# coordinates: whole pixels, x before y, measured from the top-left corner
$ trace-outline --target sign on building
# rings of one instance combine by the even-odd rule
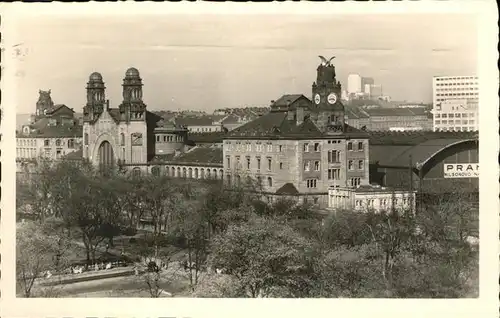
[[[444,164],[444,178],[479,178],[479,164],[475,164],[469,163],[471,164]]]

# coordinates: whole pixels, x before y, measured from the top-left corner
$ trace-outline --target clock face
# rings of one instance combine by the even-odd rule
[[[329,93],[327,100],[329,104],[335,104],[337,100],[337,97],[335,93],[331,93],[330,95]]]
[[[316,94],[314,98],[315,103],[318,104],[319,104],[321,99],[319,94]]]

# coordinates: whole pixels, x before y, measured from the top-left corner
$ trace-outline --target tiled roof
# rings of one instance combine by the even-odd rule
[[[226,117],[222,120],[222,124],[237,124],[239,121],[240,117],[234,114],[232,114],[225,116]]]
[[[175,156],[173,155],[168,155],[156,156],[153,158],[153,162],[164,162],[180,164],[203,165],[211,164],[216,165],[222,165],[222,161],[223,153],[221,148],[211,147],[197,146],[184,153]]]
[[[64,138],[73,137],[78,138],[83,136],[83,126],[79,125],[62,125],[60,124],[53,126],[48,125],[48,119],[44,118],[31,125],[32,131],[28,134],[22,134],[18,135],[19,137],[34,138],[54,138],[59,137]]]
[[[55,113],[60,110],[64,108],[67,108],[69,110],[73,113],[74,113],[74,110],[63,104],[58,104],[56,105],[55,105],[50,109],[47,111],[47,115],[50,115]]]
[[[214,121],[214,117],[212,116],[179,116],[174,119],[175,123],[179,125],[188,126],[208,126],[212,125]]]
[[[302,94],[286,94],[281,97],[273,103],[273,106],[288,106],[288,105],[293,103],[302,97],[307,98]]]
[[[205,132],[201,133],[191,132],[188,135],[188,139],[193,142],[197,144],[200,143],[218,143],[222,142],[224,137],[228,133],[221,131],[217,131],[219,132]]]
[[[382,166],[392,166],[401,167],[408,166],[410,162],[410,156],[414,164],[423,162],[436,153],[447,146],[451,145],[455,143],[467,140],[468,139],[436,139],[432,140],[429,140],[416,145],[399,146],[385,145],[370,145],[370,163],[377,163]]]
[[[276,194],[292,195],[296,195],[300,193],[299,192],[295,186],[291,183],[286,183],[276,191]]]
[[[370,116],[370,117],[379,116],[389,117],[392,116],[424,116],[428,113],[425,109],[419,108],[414,109],[406,108],[374,108],[372,109],[363,109],[362,112],[364,112]]]
[[[225,137],[237,139],[242,137],[265,138],[286,138],[301,139],[326,137],[327,135],[322,133],[310,119],[306,119],[302,124],[296,126],[295,121],[291,121],[287,119],[287,112],[272,112],[260,117],[255,120],[243,125],[228,133]],[[367,137],[368,135],[364,132],[348,125],[345,125],[345,131],[344,135],[362,137]]]

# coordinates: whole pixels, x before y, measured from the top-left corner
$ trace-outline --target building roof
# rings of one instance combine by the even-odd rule
[[[243,125],[228,133],[224,138],[232,139],[245,138],[245,137],[255,139],[263,138],[284,139],[309,139],[329,137],[330,139],[336,135],[328,135],[321,132],[311,120],[307,118],[300,125],[296,125],[294,120],[287,120],[288,112],[271,112]],[[359,138],[369,137],[367,133],[348,125],[345,125],[344,133],[337,136],[347,136]]]
[[[401,167],[409,166],[410,162],[410,157],[411,155],[412,164],[421,163],[425,161],[436,153],[444,148],[453,144],[468,139],[453,139],[437,139],[425,141],[416,145],[370,145],[370,163],[377,164],[382,166]]]
[[[206,116],[181,116],[175,117],[174,121],[177,125],[188,126],[209,126],[213,125],[214,121],[221,120],[224,116],[220,116],[221,118],[219,119],[219,116],[209,116],[205,115]]]
[[[219,131],[215,132],[190,132],[188,135],[188,139],[193,142],[197,144],[202,143],[220,143],[222,142],[224,137],[227,133],[223,131]]]
[[[223,152],[221,148],[214,147],[196,146],[188,151],[177,155],[170,154],[168,155],[158,155],[153,158],[152,163],[156,162],[161,163],[179,164],[194,165],[222,165]]]
[[[238,124],[241,117],[233,113],[226,116],[225,117],[222,121],[222,124]],[[255,118],[257,117],[256,115]]]
[[[295,186],[291,183],[286,183],[276,191],[276,194],[289,195],[298,195],[299,193],[299,192]]]
[[[58,138],[56,137],[65,138],[73,137],[78,138],[83,136],[83,126],[77,124],[73,125],[67,125],[61,124],[53,125],[49,125],[50,118],[43,118],[30,125],[31,130],[29,134],[20,133],[17,137],[22,138]]]
[[[384,117],[399,116],[426,116],[428,110],[421,108],[413,108],[415,109],[407,108],[368,108],[361,111],[371,117],[380,116]]]
[[[408,189],[400,189],[389,187],[383,187],[379,185],[359,185],[354,191],[357,193],[368,193],[366,192],[373,193],[388,193],[399,192],[403,191],[404,192],[408,192]]]
[[[303,97],[304,98],[308,98],[301,94],[286,94],[284,95],[274,102],[272,106],[287,106],[294,103],[295,102],[299,99]]]
[[[421,131],[407,131],[403,132],[391,131],[369,131],[370,137],[370,145],[417,145],[429,140],[446,139],[478,139],[476,132],[443,132]]]

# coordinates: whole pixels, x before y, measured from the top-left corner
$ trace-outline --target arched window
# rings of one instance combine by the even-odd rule
[[[172,167],[171,170],[171,176],[174,177],[176,176],[175,170],[176,172],[175,167]]]
[[[199,168],[195,168],[194,171],[194,178],[198,179],[199,178],[198,169]]]
[[[170,169],[167,165],[165,168],[165,175],[168,176],[169,176],[170,172]]]
[[[226,183],[229,185],[231,185],[231,176],[232,175],[228,174],[226,176]]]
[[[67,143],[67,147],[71,149],[73,149],[75,147],[74,143],[74,139],[69,139]]]
[[[216,179],[217,179],[217,170],[215,169],[213,169],[212,173],[213,171],[213,178]]]
[[[201,168],[200,171],[200,178],[203,179],[205,178],[205,172],[204,168]]]
[[[84,145],[88,145],[89,143],[88,137],[88,133],[85,133],[84,136]]]
[[[186,178],[187,176],[187,169],[185,168],[183,168],[183,178]]]
[[[189,168],[188,170],[188,174],[189,178],[192,178],[193,177],[193,173],[192,168]]]
[[[160,168],[156,166],[154,167],[152,167],[151,171],[152,175],[156,177],[160,175]]]
[[[48,147],[49,145],[50,147],[50,140],[49,139],[45,139],[44,142],[44,146]]]
[[[271,177],[268,177],[267,180],[268,186],[271,187],[272,187],[273,183],[273,181]]]
[[[136,167],[133,169],[133,175],[134,177],[138,177],[141,176],[141,172],[140,168]]]
[[[205,174],[205,178],[208,179],[210,179],[210,169],[207,169]]]
[[[176,175],[177,177],[181,177],[181,170],[179,166],[177,169],[177,174]]]
[[[220,169],[219,172],[219,177],[222,181],[223,177],[223,169]]]
[[[56,141],[56,146],[59,147],[61,146],[61,141],[62,140],[58,139]]]
[[[240,186],[241,184],[241,176],[239,175],[237,175],[236,178],[237,185]]]
[[[121,146],[125,146],[125,135],[126,134],[122,133],[120,135],[120,144]]]

